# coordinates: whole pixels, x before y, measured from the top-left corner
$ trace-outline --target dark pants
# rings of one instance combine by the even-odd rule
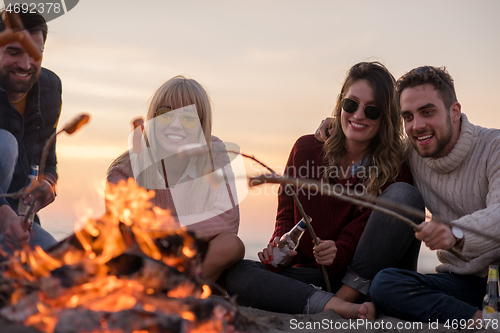
[[[18,153],[18,147],[17,142],[13,135],[10,132],[0,129],[0,193],[6,193],[12,180],[15,166],[17,161]],[[30,241],[29,245],[33,248],[37,245],[45,249],[57,243],[54,237],[47,232],[37,223],[33,223],[33,228],[30,234]],[[7,248],[3,239],[3,235],[0,234],[0,246],[10,254],[12,254],[11,249]]]
[[[318,286],[326,289],[324,279],[321,271],[315,268],[291,267],[282,268],[278,273],[271,272],[263,264],[253,261],[245,260],[236,264],[225,273],[225,286],[230,295],[238,294],[237,302],[242,305],[254,307],[270,311],[296,314],[305,312],[314,313],[322,311],[327,302],[334,295],[324,292],[320,292],[313,286]],[[407,225],[384,214],[373,211],[358,244],[351,264],[345,276],[329,276],[333,291],[338,290],[343,283],[364,294],[368,293],[371,281],[380,270],[390,267],[397,267],[416,270],[420,243],[415,239],[413,229]],[[424,210],[423,200],[419,192],[412,186],[406,183],[395,183],[390,186],[381,194],[383,198]],[[421,222],[414,218],[410,218],[416,223]]]
[[[440,323],[445,323],[447,319],[467,320],[471,318],[477,310],[482,307],[482,300],[486,291],[487,278],[467,275],[459,275],[451,273],[423,274],[393,268],[389,268],[378,273],[370,287],[370,296],[379,311],[385,314],[406,320],[426,322],[439,320]]]

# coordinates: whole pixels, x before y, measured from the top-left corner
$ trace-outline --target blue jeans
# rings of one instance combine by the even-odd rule
[[[14,171],[18,156],[18,146],[17,141],[11,133],[0,128],[0,193],[7,193],[9,187],[13,177]],[[29,245],[33,247],[37,245],[42,247],[42,249],[46,249],[51,246],[56,244],[57,242],[54,237],[47,232],[37,223],[33,223],[33,228],[30,234],[30,241]],[[6,246],[2,236],[0,233],[0,246],[10,254],[13,252]]]
[[[18,146],[17,141],[13,135],[9,132],[0,128],[0,189],[0,193],[4,194],[7,193],[9,187],[12,180],[13,175],[18,156]]]
[[[444,323],[449,319],[462,319],[469,320],[482,306],[482,301],[486,291],[487,278],[468,275],[461,275],[450,273],[424,274],[393,268],[388,268],[377,274],[370,288],[370,296],[379,311],[385,314],[406,320],[426,322],[429,320]]]
[[[315,268],[295,267],[284,267],[277,273],[270,272],[262,263],[247,260],[243,260],[228,270],[225,275],[225,284],[227,292],[231,295],[238,295],[237,301],[240,304],[270,311],[295,314],[302,313],[320,313],[333,294],[319,290],[315,286],[327,289],[321,271]],[[329,276],[333,292],[337,291],[344,283],[363,294],[367,294],[372,280],[380,270],[390,267],[398,267],[406,269],[416,269],[420,244],[415,238],[413,229],[402,222],[379,212],[373,211],[358,244],[352,261],[345,276]],[[390,186],[382,193],[380,197],[424,210],[423,200],[419,192],[412,186],[406,183],[395,183]],[[410,218],[416,223],[421,222],[414,218]]]

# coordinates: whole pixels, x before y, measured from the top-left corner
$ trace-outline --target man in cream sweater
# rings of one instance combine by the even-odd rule
[[[434,217],[452,221],[452,226],[432,220],[421,223],[422,231],[414,234],[432,250],[436,250],[441,264],[436,267],[437,274],[422,274],[392,268],[380,272],[373,281],[370,290],[370,297],[379,311],[385,314],[412,321],[429,321],[452,324],[454,320],[466,319],[480,328],[482,300],[485,295],[488,269],[489,264],[500,264],[500,242],[479,235],[464,228],[471,228],[500,238],[500,130],[483,128],[470,123],[465,115],[461,113],[461,107],[456,98],[453,80],[444,68],[425,66],[411,70],[397,81],[397,89],[406,132],[412,145],[410,163],[416,186],[423,195],[426,206]],[[468,258],[469,262],[463,261],[446,250],[452,248]]]
[[[469,327],[481,327],[481,308],[486,289],[488,266],[492,264],[500,264],[500,242],[479,235],[466,229],[473,229],[500,238],[500,130],[483,128],[470,123],[461,109],[456,97],[453,80],[445,69],[428,66],[413,69],[398,80],[396,88],[398,92],[401,112],[409,140],[412,144],[409,161],[415,184],[423,196],[426,206],[434,217],[453,222],[453,227],[434,220],[421,223],[422,231],[414,234],[431,249],[436,250],[441,264],[436,267],[437,274],[424,274],[392,268],[381,271],[373,280],[369,292],[372,303],[363,303],[358,310],[361,318],[374,319],[377,310],[384,314],[412,321],[447,323],[451,325],[465,319]],[[321,124],[315,135],[318,140],[325,141],[328,134],[329,117]],[[469,262],[463,261],[446,250],[452,248],[468,258]]]

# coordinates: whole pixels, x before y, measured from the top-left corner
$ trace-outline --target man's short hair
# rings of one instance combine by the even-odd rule
[[[444,103],[446,109],[449,109],[453,103],[457,101],[457,99],[455,91],[453,78],[450,76],[445,67],[422,66],[413,69],[402,76],[396,81],[396,90],[398,94],[398,102],[403,89],[409,88],[425,84],[430,84],[437,90],[439,95]]]
[[[43,40],[45,44],[45,42],[47,37],[48,29],[45,18],[37,12],[35,13],[29,12],[25,13],[21,12],[18,14],[25,28],[31,34],[37,33],[37,32],[41,31],[43,36]],[[0,32],[6,30],[6,25],[3,18],[5,11],[0,12]],[[14,32],[19,31],[19,29],[15,28],[13,30]]]

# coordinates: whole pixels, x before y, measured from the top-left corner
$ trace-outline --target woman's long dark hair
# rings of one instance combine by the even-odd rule
[[[351,67],[348,72],[340,93],[337,98],[336,106],[333,112],[333,133],[324,144],[324,151],[328,166],[324,175],[325,179],[340,166],[340,162],[346,155],[345,143],[346,138],[341,126],[342,101],[345,94],[353,84],[359,80],[366,80],[372,87],[376,105],[382,112],[379,131],[369,144],[364,156],[369,156],[367,169],[372,171],[367,173],[365,182],[366,192],[373,195],[378,195],[381,187],[388,182],[393,181],[396,177],[406,156],[407,144],[404,135],[403,123],[400,115],[395,90],[395,79],[385,66],[378,62],[361,62]]]

